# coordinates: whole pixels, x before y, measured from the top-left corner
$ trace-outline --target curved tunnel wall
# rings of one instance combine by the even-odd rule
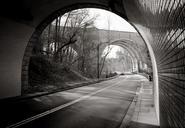
[[[41,22],[48,16],[55,11],[61,8],[66,8],[72,5],[76,5],[70,9],[73,9],[82,7],[82,3],[86,3],[86,7],[92,7],[103,8],[112,11],[126,19],[135,26],[135,27],[140,33],[144,39],[149,49],[150,54],[154,71],[155,93],[155,103],[157,112],[159,116],[158,108],[160,105],[160,119],[161,127],[168,128],[181,128],[185,127],[184,121],[185,95],[185,76],[185,65],[184,38],[185,6],[185,1],[183,0],[126,0],[70,0],[66,1],[58,0],[48,0],[47,2],[44,0],[35,0],[19,1],[18,3],[10,4],[12,1],[8,0],[7,4],[1,4],[0,9],[4,9],[1,13],[0,26],[3,31],[0,32],[0,45],[1,43],[0,52],[0,60],[1,58],[0,67],[1,75],[0,79],[1,83],[0,96],[2,98],[21,95],[21,70],[23,75],[27,70],[27,68],[24,64],[29,62],[29,47],[31,47],[32,43],[28,44],[25,56],[24,55],[24,51],[32,33],[34,38],[30,42],[35,40],[38,34],[33,34],[36,28],[38,33],[42,30],[42,26],[38,27]],[[158,95],[161,103],[158,106]],[[23,66],[23,71],[21,64],[24,56]],[[69,11],[67,8],[64,12]],[[47,25],[48,20],[45,24]],[[12,12],[11,14],[7,12]]]
[[[154,50],[154,55],[156,58],[158,73],[159,90],[159,94],[160,104],[159,103],[160,111],[160,121],[161,127],[170,128],[181,128],[185,127],[184,121],[185,117],[184,113],[185,103],[185,84],[184,86],[185,81],[184,76],[185,72],[185,59],[184,55],[185,55],[184,49],[185,45],[185,31],[184,33],[185,27],[184,25],[185,21],[185,0],[155,0],[151,1],[143,0],[135,0],[133,1],[125,0],[125,6],[129,19],[138,29],[144,37],[146,41],[150,42],[151,45]]]

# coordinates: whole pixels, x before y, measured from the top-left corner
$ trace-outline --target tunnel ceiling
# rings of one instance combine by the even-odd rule
[[[2,0],[0,6],[0,15],[6,18],[30,25],[35,27],[39,24],[46,18],[53,13],[57,14],[56,15],[60,15],[60,13],[69,12],[67,11],[73,10],[78,8],[87,7],[103,8],[117,13],[117,14],[122,16],[123,18],[127,19],[125,12],[125,11],[122,4],[122,0],[87,0],[89,1],[81,0],[70,0],[66,1],[60,0],[34,0],[13,0],[15,1],[9,0]],[[61,11],[59,10],[64,9]]]

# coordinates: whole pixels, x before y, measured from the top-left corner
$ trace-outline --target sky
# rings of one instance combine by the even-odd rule
[[[111,50],[107,57],[108,58],[117,58],[118,57],[116,53],[117,51],[121,51],[124,49],[119,46],[114,45],[110,45]],[[103,56],[107,53],[108,49],[108,47],[106,47],[103,52],[103,55],[101,56]]]
[[[108,27],[108,19],[110,22],[110,30],[126,31],[132,32],[136,32],[136,30],[125,20],[119,16],[109,11],[104,10],[100,9],[92,9],[94,8],[90,9],[89,8],[90,16],[94,16],[98,15],[98,16],[95,22],[95,26],[100,29],[107,29]]]
[[[108,11],[102,9],[88,8],[89,12],[89,17],[91,18],[95,16],[98,16],[95,21],[95,22],[94,26],[100,29],[108,29],[108,21],[110,24],[110,30],[125,31],[132,32],[136,32],[136,30],[125,20],[119,16],[109,11]],[[61,21],[61,25],[65,25],[64,24],[66,20],[66,17],[63,17]],[[53,23],[55,24],[55,20]]]

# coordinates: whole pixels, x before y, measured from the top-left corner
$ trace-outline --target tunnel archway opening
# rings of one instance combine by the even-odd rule
[[[46,51],[41,51],[46,55],[53,60],[62,64],[62,61],[67,60],[63,58],[62,57],[66,56],[66,52],[68,53],[72,50],[67,49],[67,47],[71,47],[75,48],[78,53],[81,54],[79,57],[85,59],[83,53],[84,55],[84,49],[88,49],[84,44],[85,41],[92,40],[91,43],[96,45],[98,43],[104,43],[106,44],[108,40],[108,42],[113,41],[112,44],[114,44],[118,43],[118,45],[124,47],[131,50],[130,51],[130,52],[134,52],[136,53],[134,53],[138,60],[131,60],[136,62],[131,63],[138,63],[139,67],[143,64],[141,55],[138,57],[139,54],[141,54],[139,50],[137,54],[135,50],[140,48],[146,46],[143,41],[139,37],[139,35],[135,33],[134,29],[130,27],[130,31],[134,32],[134,34],[127,32],[123,33],[119,32],[121,30],[110,30],[110,21],[107,22],[107,30],[101,29],[103,30],[97,28],[92,25],[96,25],[93,23],[96,18],[96,16],[92,17],[92,14],[88,14],[88,12],[87,8],[83,8],[83,9],[72,10],[66,13],[62,12],[57,12],[57,16],[54,12],[55,19],[54,17],[48,17],[53,19],[53,21],[51,22],[47,22],[47,25],[42,23],[40,28],[42,29],[35,32],[37,34],[33,34],[33,38],[38,38],[33,42],[29,42],[33,47],[32,46],[33,50],[29,47],[29,51],[32,51],[31,55],[35,49],[39,47],[44,47],[41,49],[37,49],[37,51],[45,50]],[[73,70],[74,69],[82,70],[79,72],[83,73],[88,76],[92,77],[92,74],[97,74],[99,79],[99,73],[92,72],[94,73],[90,74],[84,73],[92,71],[86,69],[90,69],[90,65],[86,64],[86,68],[85,65],[84,60],[80,62],[78,57],[76,61],[75,59],[75,63],[78,62],[78,64],[75,64],[75,69],[73,66]],[[135,38],[135,42],[139,39],[139,40],[141,41],[130,45],[128,41],[126,41],[131,39],[129,38]],[[117,42],[112,40],[117,40],[121,38],[128,38],[122,42],[125,42],[123,43]],[[101,72],[98,70],[102,69],[98,61],[97,71],[95,72]],[[85,39],[84,36],[92,36],[88,39]],[[64,65],[72,65],[68,63],[66,64],[64,61],[63,67]],[[120,27],[121,26],[117,26],[117,28],[112,28],[115,29],[119,29]],[[95,46],[93,52],[97,52]],[[27,83],[26,82],[24,78],[22,83]],[[109,16],[107,20],[110,20],[110,13]],[[137,44],[138,43],[143,44],[140,46]],[[25,77],[25,74],[23,74],[22,77]],[[109,13],[106,11],[104,11],[104,13]],[[82,66],[78,67],[80,63]],[[28,80],[29,82],[29,76],[27,76]],[[88,33],[87,34],[84,32],[88,31]],[[137,64],[134,65],[135,69]],[[98,32],[98,35],[94,33]],[[24,89],[24,84],[23,85],[23,91]],[[37,46],[39,45],[44,45],[42,46]],[[97,10],[97,12],[99,11],[101,10]],[[102,25],[104,24],[106,23],[102,23]],[[33,40],[32,38],[29,40]],[[134,42],[134,41],[130,41],[130,42]],[[28,54],[27,50],[26,53]],[[93,11],[93,9],[90,10]],[[92,46],[89,47],[92,48]],[[96,66],[93,67],[96,68]],[[121,21],[124,22],[126,21]],[[38,33],[41,32],[40,34]],[[82,39],[79,38],[84,38]],[[147,59],[149,58],[144,58]],[[97,60],[100,61],[102,60]]]
[[[92,4],[88,5],[90,4],[85,4],[83,5],[78,5],[80,6],[75,5],[68,7],[62,9],[56,12],[55,12],[46,18],[36,29],[31,38],[25,51],[25,55],[23,61],[23,68],[24,66],[22,73],[23,71],[22,76],[22,90],[24,90],[24,87],[27,88],[29,87],[28,81],[29,77],[28,78],[28,73],[23,70],[26,68],[28,69],[29,63],[28,65],[30,53],[32,51],[32,47],[33,47],[35,42],[37,41],[35,40],[38,40],[42,32],[49,23],[51,23],[51,21],[60,15],[65,13],[66,12],[70,10],[82,8],[87,7],[94,7],[108,10],[111,9],[104,6],[94,5]],[[149,44],[147,44],[147,48],[149,48],[150,55],[152,53],[153,53],[152,49],[149,45],[148,47]],[[125,18],[125,16],[118,12],[113,11],[114,13],[119,15],[124,18]],[[153,64],[156,65],[155,60],[153,60],[154,58],[153,56],[152,59],[151,58]],[[157,77],[155,76],[156,80],[155,78],[154,81],[157,81]],[[154,71],[156,76],[156,72],[158,71]],[[152,70],[156,70],[156,68],[155,68]],[[139,35],[141,35],[140,32]],[[139,32],[137,29],[136,30]],[[146,43],[145,40],[144,42]]]

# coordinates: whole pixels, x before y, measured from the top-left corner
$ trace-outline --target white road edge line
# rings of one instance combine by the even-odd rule
[[[8,126],[5,128],[16,128],[20,126],[28,123],[35,120],[50,114],[62,109],[72,105],[88,98],[94,95],[107,89],[117,85],[123,81],[119,81],[121,82],[117,82],[116,84],[106,87],[95,92],[93,92],[87,95],[81,97],[75,100],[68,103],[64,104],[52,109],[48,110],[44,112],[31,117],[16,123]]]

